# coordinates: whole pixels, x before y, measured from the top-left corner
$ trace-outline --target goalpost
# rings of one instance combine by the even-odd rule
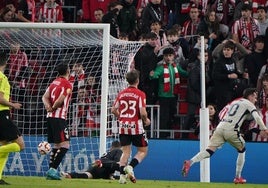
[[[127,71],[133,68],[133,57],[143,43],[118,40],[109,35],[110,29],[108,24],[84,24],[54,23],[8,23],[2,22],[0,25],[0,50],[6,52],[9,56],[7,69],[5,72],[9,79],[12,87],[11,96],[12,100],[20,102],[24,105],[21,110],[12,110],[12,116],[14,121],[18,126],[24,136],[26,147],[25,151],[10,155],[9,160],[4,171],[6,175],[37,175],[42,176],[48,170],[48,155],[42,156],[37,152],[37,146],[41,141],[46,140],[46,126],[45,121],[46,113],[41,98],[50,83],[57,76],[55,69],[58,62],[69,62],[72,72],[70,80],[73,84],[73,94],[69,109],[68,118],[68,125],[70,129],[71,139],[71,147],[64,160],[60,166],[60,170],[80,172],[86,170],[93,161],[109,149],[111,142],[117,138],[117,124],[114,117],[110,112],[111,106],[118,92],[126,86],[125,75]]]

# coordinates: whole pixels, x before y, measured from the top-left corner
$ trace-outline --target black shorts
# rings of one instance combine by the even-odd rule
[[[51,143],[55,143],[57,144],[65,141],[69,141],[70,140],[70,136],[69,131],[66,120],[59,118],[47,118],[47,126],[48,142]]]
[[[0,141],[11,141],[16,140],[20,135],[21,137],[21,133],[18,128],[13,122],[10,118],[10,111],[8,110],[3,110],[5,111],[0,111]]]
[[[120,134],[119,137],[121,145],[122,146],[131,145],[131,144],[137,147],[144,147],[148,146],[148,140],[146,134],[147,133],[145,133],[138,135],[134,135]]]
[[[103,167],[99,168],[97,167],[93,167],[89,169],[88,172],[90,172],[94,180],[95,179],[110,179],[110,177],[113,173],[109,170],[111,169],[107,169]]]

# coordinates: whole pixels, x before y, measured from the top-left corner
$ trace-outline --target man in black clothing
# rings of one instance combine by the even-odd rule
[[[114,179],[113,175],[115,171],[119,171],[119,163],[122,153],[121,146],[119,141],[113,141],[111,148],[109,152],[104,154],[103,155],[100,159],[96,160],[92,165],[87,171],[81,173],[71,172],[72,173],[62,172],[60,173],[62,177],[69,178],[91,179]]]
[[[158,85],[158,80],[150,80],[149,77],[149,73],[156,68],[158,60],[157,56],[159,49],[160,48],[156,46],[157,39],[157,35],[152,32],[145,35],[148,41],[143,45],[137,53],[134,58],[135,64],[135,69],[139,71],[140,71],[140,79],[138,87],[141,90],[145,92],[146,96],[146,103],[149,104],[154,105],[157,100],[157,95],[158,89],[157,91]]]

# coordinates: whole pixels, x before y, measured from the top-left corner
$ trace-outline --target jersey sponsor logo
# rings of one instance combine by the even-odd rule
[[[128,128],[135,129],[136,127],[136,125],[134,124],[130,124],[122,123],[120,126],[123,128]]]

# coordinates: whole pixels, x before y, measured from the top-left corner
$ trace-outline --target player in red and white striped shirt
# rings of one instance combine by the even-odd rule
[[[70,140],[68,128],[66,118],[67,120],[67,115],[69,103],[71,97],[72,91],[72,85],[68,80],[70,73],[70,69],[68,64],[60,63],[57,68],[59,75],[50,85],[47,89],[45,93],[42,98],[45,107],[48,113],[47,112],[48,142],[54,144],[52,151],[50,154],[50,159],[49,166],[50,168],[47,173],[47,179],[51,179],[60,180],[60,177],[56,169],[57,169],[63,158],[67,152],[70,146],[69,140]]]
[[[123,154],[120,160],[120,178],[119,183],[126,184],[126,173],[129,179],[134,183],[137,182],[134,175],[133,168],[139,164],[143,160],[147,154],[148,148],[148,142],[145,131],[143,125],[147,126],[150,125],[150,121],[148,118],[146,110],[146,98],[145,93],[137,88],[139,81],[139,73],[136,69],[131,71],[126,74],[126,79],[129,84],[129,87],[121,91],[118,95],[112,108],[112,113],[118,118],[119,124],[119,135],[120,141],[122,148]],[[129,164],[127,165],[128,160],[130,156],[131,150],[131,143],[138,148],[138,151]]]

